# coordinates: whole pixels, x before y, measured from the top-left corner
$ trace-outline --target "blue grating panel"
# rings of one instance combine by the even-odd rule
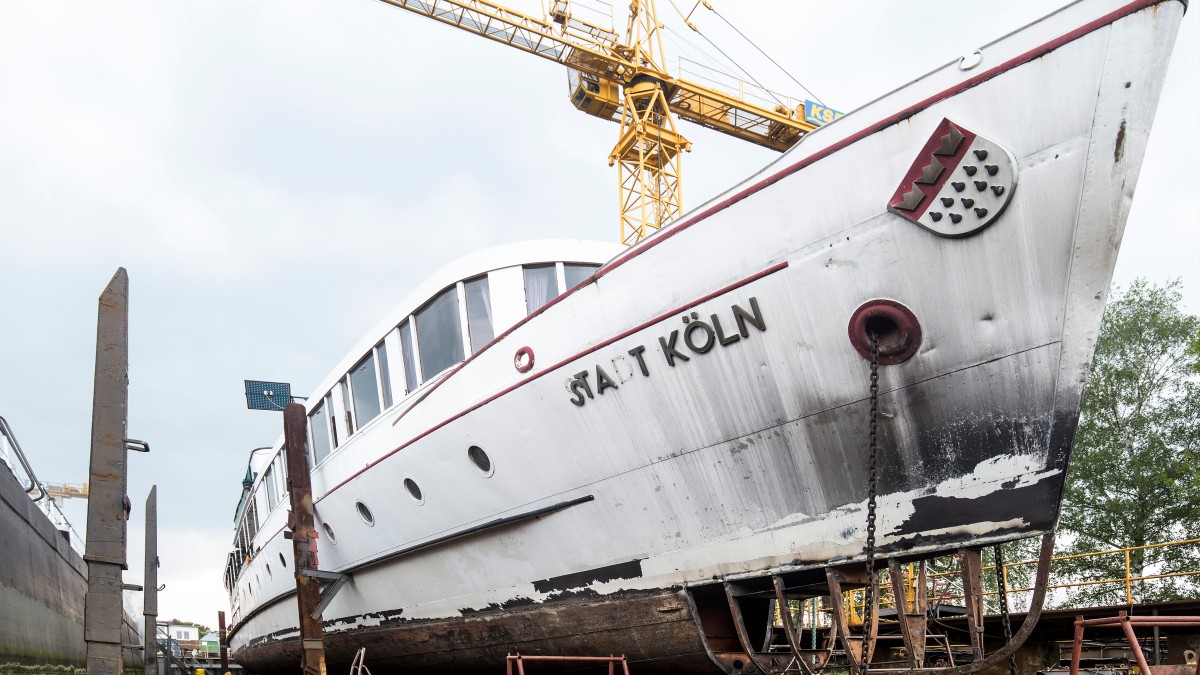
[[[290,401],[290,384],[283,383],[245,380],[245,392],[248,408],[254,410],[263,410],[282,411]]]

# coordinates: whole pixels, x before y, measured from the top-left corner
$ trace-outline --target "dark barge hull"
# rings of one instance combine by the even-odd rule
[[[0,463],[0,671],[35,672],[38,667],[59,666],[62,672],[83,671],[86,666],[86,644],[84,638],[84,601],[87,588],[87,567],[81,556],[72,548],[65,532],[57,530],[46,515],[36,506],[6,466]],[[136,625],[126,616],[125,643],[141,644]],[[141,657],[127,650],[125,664],[127,672],[141,672]]]

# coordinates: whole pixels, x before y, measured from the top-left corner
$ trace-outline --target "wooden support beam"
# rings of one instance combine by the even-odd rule
[[[318,566],[316,547],[317,536],[308,457],[307,419],[303,405],[291,401],[284,410],[284,427],[290,507],[288,522],[293,549],[302,657],[302,667],[305,675],[326,675],[322,620],[318,608],[321,603],[320,579],[305,574],[305,570],[316,570]]]
[[[222,675],[229,672],[228,657],[227,637],[225,615],[225,611],[218,611],[218,620],[219,634],[218,632],[220,654],[221,670]]]

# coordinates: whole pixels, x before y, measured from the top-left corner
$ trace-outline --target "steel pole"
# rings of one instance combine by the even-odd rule
[[[321,602],[320,580],[304,574],[305,569],[318,569],[315,521],[308,457],[307,418],[303,405],[291,401],[284,410],[284,428],[289,494],[291,511],[288,520],[293,547],[303,671],[307,675],[326,675],[322,620],[319,614],[312,616]]]
[[[229,672],[228,657],[227,639],[225,615],[225,611],[218,611],[219,641],[221,669],[222,675]]]
[[[1069,670],[1069,675],[1078,675],[1080,666],[1082,643],[1085,627],[1084,621],[1082,616],[1077,616],[1074,625],[1074,633],[1071,662]]]
[[[1133,653],[1141,673],[1148,674],[1152,672],[1145,658],[1143,651],[1130,623],[1127,619],[1124,612],[1121,612],[1121,627],[1126,637],[1129,648]]]
[[[128,395],[128,277],[125,268],[119,268],[99,298],[91,447],[90,476],[85,556],[88,568],[88,585],[85,598],[84,631],[88,675],[118,675],[122,672],[123,570],[127,568],[126,553],[127,510],[126,435]]]
[[[145,675],[157,675],[157,651],[155,639],[155,631],[149,628],[156,625],[158,612],[157,595],[158,586],[157,575],[158,562],[157,547],[157,530],[156,485],[151,488],[146,501],[145,512],[145,546],[144,569],[144,669]]]
[[[1160,634],[1160,626],[1156,623],[1153,627],[1154,666],[1160,665],[1160,653],[1161,649]],[[1156,608],[1151,611],[1153,616],[1157,617],[1158,613],[1158,609]]]

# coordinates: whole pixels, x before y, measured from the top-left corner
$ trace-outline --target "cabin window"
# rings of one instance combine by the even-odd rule
[[[370,353],[350,370],[349,377],[352,396],[354,418],[359,428],[377,417],[381,411],[379,393],[376,374],[374,353]]]
[[[343,411],[343,419],[346,427],[347,437],[351,435],[355,432],[355,427],[353,413],[351,409],[352,404],[349,389],[348,378],[343,378],[339,383],[340,395]]]
[[[468,323],[468,328],[472,353],[477,352],[494,338],[494,328],[493,324],[488,279],[485,275],[479,278],[464,282]]]
[[[339,446],[338,429],[336,423],[336,419],[334,411],[333,398],[332,391],[326,395],[324,404],[327,411],[327,419],[329,426],[330,436],[333,450]]]
[[[277,481],[279,488],[280,499],[284,501],[289,500],[287,477],[288,476],[287,467],[286,454],[282,453],[278,456],[277,473]]]
[[[278,495],[273,466],[268,467],[264,475],[264,480],[268,503],[268,512],[274,509],[278,502]]]
[[[256,501],[252,499],[249,503],[245,517],[245,521],[247,528],[247,543],[251,542],[256,535],[258,530],[259,524]]]
[[[462,328],[460,323],[457,288],[452,286],[439,294],[424,308],[418,311],[415,316],[417,336],[419,347],[422,374],[426,381],[464,359],[462,336]]]
[[[527,314],[532,313],[546,304],[558,294],[558,288],[555,265],[550,265],[523,267],[524,276]]]
[[[258,520],[256,502],[256,496],[252,494],[238,529],[238,538],[239,548],[243,551],[246,558],[250,557],[251,546],[253,539],[257,533],[258,529]]]
[[[384,409],[390,408],[393,402],[392,395],[391,379],[390,374],[386,348],[384,343],[380,342],[376,347],[375,350],[379,364],[379,369]]]
[[[577,286],[591,276],[600,267],[597,265],[592,265],[572,263],[564,263],[565,284],[568,289]]]
[[[400,336],[403,355],[406,385],[406,393],[411,392],[417,388],[419,382],[415,362],[415,353],[412,342],[412,335],[411,324],[408,320],[400,325]]]
[[[310,414],[310,434],[313,451],[313,465],[318,464],[329,455],[332,449],[330,442],[330,428],[327,410],[329,401],[328,397]]]

